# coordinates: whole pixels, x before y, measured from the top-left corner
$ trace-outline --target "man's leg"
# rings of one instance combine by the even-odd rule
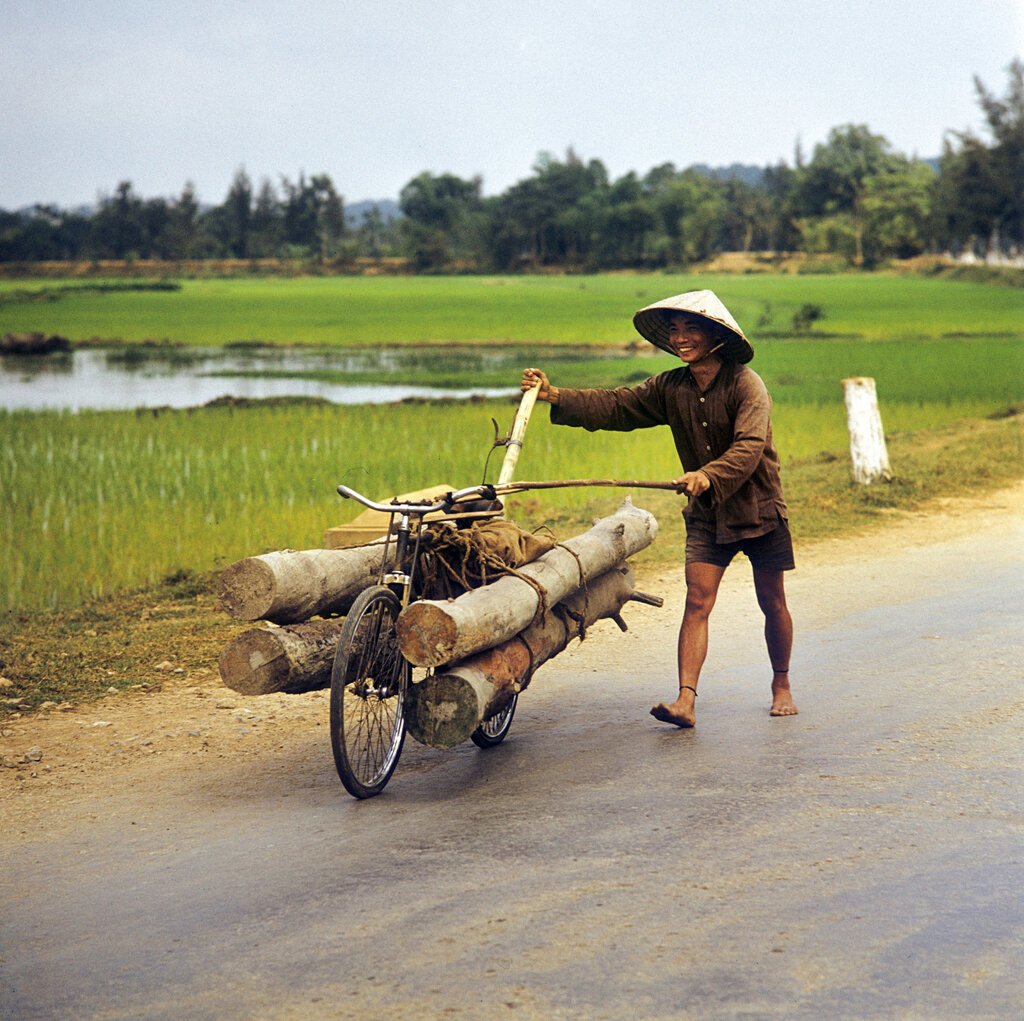
[[[791,693],[789,676],[790,658],[793,641],[793,624],[786,600],[784,585],[784,572],[754,569],[753,576],[758,602],[765,617],[765,638],[773,673],[772,688],[773,700],[770,716],[787,716],[796,715],[798,711]]]
[[[651,713],[657,719],[683,727],[693,727],[696,721],[695,698],[701,670],[707,654],[708,644],[709,619],[726,568],[706,563],[688,563],[685,569],[686,589],[686,602],[679,634],[677,659],[679,676],[679,690],[677,699],[671,704],[662,703],[652,708]]]

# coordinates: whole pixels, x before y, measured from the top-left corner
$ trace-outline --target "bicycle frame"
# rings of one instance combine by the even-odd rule
[[[387,504],[376,502],[344,485],[337,485],[337,491],[342,498],[355,500],[370,509],[389,514],[390,518],[378,583],[391,587],[400,600],[403,608],[408,605],[418,558],[423,519],[426,514],[438,511],[446,514],[451,513],[458,503],[476,497],[493,495],[493,487],[485,485],[471,487],[448,493],[438,501],[422,504],[400,503],[396,501]],[[418,522],[415,531],[415,544],[407,573],[401,568],[405,564],[413,531],[413,518]],[[387,571],[389,547],[393,533],[395,537],[395,570]],[[396,516],[399,523],[395,527]]]

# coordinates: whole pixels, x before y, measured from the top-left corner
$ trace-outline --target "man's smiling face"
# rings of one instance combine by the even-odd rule
[[[674,353],[685,363],[692,364],[706,357],[717,345],[707,321],[700,317],[683,313],[677,313],[669,316],[669,343]]]

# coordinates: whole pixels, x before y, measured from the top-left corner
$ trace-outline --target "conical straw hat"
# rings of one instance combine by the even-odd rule
[[[749,362],[754,356],[754,349],[726,307],[713,291],[705,289],[687,292],[657,302],[638,311],[633,318],[634,326],[643,337],[660,348],[674,354],[669,341],[669,317],[677,312],[698,315],[718,327],[724,328],[716,332],[727,356],[741,363]]]

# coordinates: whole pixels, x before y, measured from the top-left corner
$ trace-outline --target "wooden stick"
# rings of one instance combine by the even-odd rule
[[[682,492],[682,486],[672,482],[633,480],[581,479],[577,480],[529,481],[500,483],[494,486],[495,492],[500,495],[528,490],[581,487],[616,487],[654,489]]]
[[[514,418],[498,480],[499,485],[509,483],[512,479],[522,446],[527,426],[539,393],[540,383],[538,382],[532,389],[524,393],[520,405]]]

